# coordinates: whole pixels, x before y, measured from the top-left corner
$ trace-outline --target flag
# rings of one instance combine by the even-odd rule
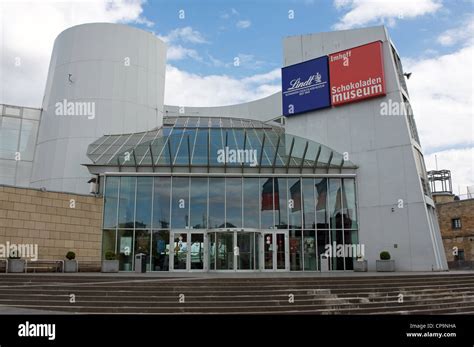
[[[274,178],[269,178],[263,185],[262,189],[261,208],[262,211],[267,210],[279,210],[279,191],[278,180]]]
[[[294,206],[292,210],[292,212],[301,210],[301,184],[299,178],[298,180],[290,189],[291,199],[293,200]]]
[[[326,210],[327,187],[327,179],[322,179],[320,183],[316,184],[317,194],[318,195],[317,199],[317,203],[316,210]]]

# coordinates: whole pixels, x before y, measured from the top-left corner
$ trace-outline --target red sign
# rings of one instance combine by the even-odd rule
[[[330,87],[332,105],[336,106],[364,99],[385,95],[385,89],[384,72],[382,52],[382,42],[379,41],[339,52],[329,55]]]

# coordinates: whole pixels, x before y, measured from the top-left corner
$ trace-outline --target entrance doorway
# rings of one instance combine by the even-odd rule
[[[176,230],[171,232],[171,241],[172,249],[170,253],[170,265],[171,270],[200,271],[208,270],[207,269],[205,241],[207,235],[203,232],[184,230]]]
[[[287,271],[289,268],[289,262],[288,231],[265,231],[261,240],[263,253],[263,265],[262,269],[269,271]]]

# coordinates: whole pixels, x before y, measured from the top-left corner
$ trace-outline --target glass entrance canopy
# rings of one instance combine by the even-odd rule
[[[165,117],[163,126],[146,132],[115,135],[105,135],[88,146],[87,155],[93,164],[86,164],[92,173],[98,173],[118,171],[137,172],[161,172],[166,171],[193,172],[212,172],[236,172],[283,172],[315,173],[320,170],[327,172],[335,170],[339,172],[343,169],[355,169],[356,167],[351,161],[345,160],[343,155],[322,144],[293,135],[287,134],[282,127],[257,121],[237,118],[203,117]]]

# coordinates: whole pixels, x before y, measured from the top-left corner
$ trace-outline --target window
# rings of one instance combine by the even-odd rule
[[[454,218],[451,220],[452,224],[452,229],[460,229],[462,228],[461,219],[459,218]]]
[[[457,255],[455,255],[454,260],[457,261],[464,261],[465,259],[464,251],[463,249],[459,249]]]

